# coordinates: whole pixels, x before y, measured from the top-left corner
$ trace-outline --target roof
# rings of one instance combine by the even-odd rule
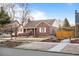
[[[49,19],[47,20],[43,20],[35,21],[31,21],[26,24],[25,27],[30,28],[28,27],[32,28],[30,27],[37,27],[35,26],[41,22],[44,22],[50,25],[52,25],[54,23],[55,19]]]
[[[11,26],[13,30],[14,29],[18,27],[19,26],[19,22],[16,20],[12,21],[11,23],[7,24],[3,27],[4,28],[0,30],[1,31],[7,30],[11,30]]]
[[[10,28],[11,28],[11,26],[14,28],[19,26],[19,22],[16,20],[13,21],[5,26],[5,27]]]

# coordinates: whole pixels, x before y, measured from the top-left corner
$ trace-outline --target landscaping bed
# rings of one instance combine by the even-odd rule
[[[8,47],[12,48],[22,44],[25,42],[18,41],[14,41],[6,40],[8,41],[0,42],[0,46],[4,47]]]
[[[61,42],[58,40],[46,39],[48,40],[43,40],[40,42]]]
[[[71,43],[75,43],[79,44],[79,40],[71,40]]]
[[[4,38],[6,39],[2,38],[0,41],[0,46],[5,47],[11,47],[12,48],[20,45],[26,43],[35,42],[45,40],[49,38],[23,38],[19,37],[15,38],[13,37],[12,39],[8,38]]]

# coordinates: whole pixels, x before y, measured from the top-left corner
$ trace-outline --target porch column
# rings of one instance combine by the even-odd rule
[[[34,37],[35,35],[35,27],[34,29]]]
[[[26,29],[26,34],[27,32],[27,27]]]

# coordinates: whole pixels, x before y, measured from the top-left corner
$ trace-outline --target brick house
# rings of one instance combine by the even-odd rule
[[[49,20],[45,20],[33,21],[28,21],[28,23],[24,26],[23,27],[23,33],[30,33],[30,35],[37,36],[47,36],[53,33],[55,33],[56,30],[57,32],[58,26],[56,26],[56,22],[57,24],[56,19],[47,19]]]

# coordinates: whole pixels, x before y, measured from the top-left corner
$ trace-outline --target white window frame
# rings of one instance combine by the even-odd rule
[[[46,27],[44,27],[44,33],[46,33]]]
[[[40,34],[42,31],[41,30],[41,26],[39,29]]]
[[[39,32],[42,33],[46,33],[46,27],[39,27]]]

